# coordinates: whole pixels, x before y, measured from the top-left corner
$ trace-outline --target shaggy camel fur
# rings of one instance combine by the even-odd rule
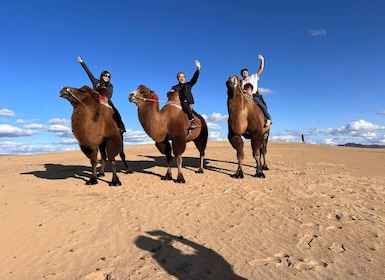
[[[256,163],[256,174],[253,176],[260,178],[266,178],[262,170],[268,170],[265,158],[267,151],[267,146],[270,127],[264,128],[264,116],[262,111],[258,105],[254,101],[252,97],[243,93],[241,80],[236,76],[234,75],[229,77],[226,82],[228,99],[227,100],[227,104],[229,116],[228,123],[228,139],[232,146],[236,150],[236,154],[238,161],[238,168],[236,172],[232,177],[237,178],[243,178],[244,176],[242,168],[242,164],[244,157],[244,143],[241,136],[251,140],[252,153]]]
[[[98,149],[101,153],[101,166],[99,172],[99,176],[104,176],[104,174],[107,158],[113,173],[112,181],[108,185],[113,186],[122,185],[116,173],[115,157],[122,151],[122,138],[116,123],[113,118],[113,110],[105,104],[99,101],[100,93],[87,86],[80,88],[69,87],[67,86],[60,91],[60,97],[67,99],[74,108],[71,119],[72,129],[74,135],[78,141],[82,151],[90,160],[92,167],[92,175],[90,180],[86,182],[87,186],[99,183],[97,179]]]
[[[194,141],[196,147],[200,153],[200,165],[196,173],[203,173],[205,150],[207,145],[208,133],[207,125],[205,121],[201,116],[194,112],[195,118],[200,125],[193,130],[189,130],[189,124],[187,116],[182,110],[177,90],[168,92],[168,102],[159,110],[159,99],[155,92],[144,85],[140,85],[137,89],[131,92],[129,96],[129,101],[135,103],[138,107],[138,114],[139,120],[146,133],[156,142],[155,144],[159,151],[166,156],[167,166],[167,173],[161,178],[164,180],[172,180],[171,165],[173,158],[172,153],[174,154],[178,170],[177,178],[175,182],[180,183],[186,183],[182,171],[182,155],[186,148],[186,143],[190,141]]]

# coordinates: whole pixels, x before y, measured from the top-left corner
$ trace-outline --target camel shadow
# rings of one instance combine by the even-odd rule
[[[220,160],[214,159],[210,159],[208,158],[206,159],[207,163],[205,166],[205,169],[227,175],[231,177],[232,177],[238,166],[238,162],[232,161]],[[233,169],[221,168],[215,166],[210,164],[211,162],[224,163],[235,165]],[[243,164],[243,167],[246,167],[255,169],[257,167],[252,165],[247,164]],[[253,176],[254,175],[250,173],[246,173],[244,170],[244,174],[247,175]]]
[[[165,271],[178,279],[183,280],[217,279],[226,280],[247,280],[246,278],[236,275],[231,266],[224,258],[214,251],[201,245],[187,239],[182,236],[175,236],[160,230],[146,232],[153,237],[141,235],[135,241],[136,246],[141,249],[150,252],[152,256]]]
[[[91,166],[79,165],[64,165],[62,164],[44,163],[45,170],[43,171],[39,170],[19,173],[22,175],[34,175],[35,177],[50,180],[64,180],[70,178],[75,178],[87,182],[91,176],[92,171]],[[165,156],[137,155],[145,159],[135,161],[127,160],[128,166],[135,172],[156,176],[162,178],[164,174],[161,174],[148,170],[156,166],[167,168]],[[219,168],[211,164],[217,162],[234,164],[236,166],[236,162],[213,159],[205,159],[204,168],[211,171],[220,173],[231,176],[236,167],[232,170],[223,168]],[[196,157],[183,157],[183,168],[195,171],[198,168],[200,159]],[[126,173],[123,161],[116,160],[116,169],[122,173]],[[109,173],[111,170],[110,166],[107,164],[105,171]],[[108,183],[109,181],[103,179],[103,177],[99,177],[98,180]],[[250,165],[243,165],[245,166],[254,167]],[[175,161],[173,167],[176,167]]]
[[[74,178],[82,180],[87,182],[91,176],[92,172],[91,166],[79,165],[65,165],[61,164],[45,163],[44,165],[45,169],[44,171],[40,170],[36,171],[25,172],[21,172],[20,175],[33,175],[38,178],[50,180],[64,180],[70,178]],[[124,173],[129,174],[125,171],[125,167],[123,161],[118,161],[117,159],[116,164],[117,169]],[[108,172],[112,172],[110,166],[107,164],[105,171]],[[108,183],[110,182],[102,178],[104,177],[98,177],[98,180]]]
[[[51,180],[64,180],[70,178],[77,178],[82,180],[87,181],[84,177],[89,177],[92,172],[90,167],[79,165],[69,165],[55,164],[48,163],[44,164],[45,170],[43,171],[39,170],[37,171],[23,172],[19,174],[24,175],[33,175],[38,178],[46,179]]]
[[[39,170],[19,173],[22,175],[33,175],[38,178],[50,180],[64,180],[70,178],[74,178],[82,180],[85,182],[87,182],[91,176],[92,172],[91,166],[79,165],[64,165],[62,164],[44,163],[45,171]],[[151,160],[138,160],[134,161],[126,160],[126,161],[133,172],[135,172],[157,176],[157,177],[161,178],[164,174],[159,174],[152,171],[148,170],[156,166],[167,167],[166,161],[164,156],[141,156]],[[186,160],[186,164],[191,168],[198,166],[199,162],[199,159],[190,158],[192,160]],[[122,173],[126,173],[125,168],[123,161],[116,160],[116,164],[117,170]],[[105,169],[106,173],[111,172],[111,167],[107,164]],[[98,177],[98,180],[108,183],[109,181],[103,179],[103,177]]]

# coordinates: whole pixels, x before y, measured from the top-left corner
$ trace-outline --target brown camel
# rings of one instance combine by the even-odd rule
[[[98,149],[101,153],[101,166],[99,172],[99,176],[104,176],[104,174],[107,158],[113,173],[112,181],[108,185],[113,186],[122,185],[116,173],[115,157],[122,151],[122,139],[117,125],[113,118],[113,110],[109,107],[107,102],[101,102],[99,92],[94,90],[87,86],[80,88],[69,87],[67,86],[60,91],[60,97],[67,99],[74,108],[71,119],[72,129],[74,135],[78,141],[82,151],[90,160],[92,167],[92,175],[90,180],[86,182],[87,186],[99,183],[97,179]],[[103,93],[103,89],[98,90]]]
[[[138,114],[139,120],[146,133],[155,141],[155,144],[159,151],[166,156],[167,166],[167,173],[161,178],[164,180],[172,180],[171,165],[173,158],[172,153],[174,154],[178,170],[177,178],[175,182],[180,183],[186,183],[182,171],[182,155],[186,148],[186,143],[190,141],[194,141],[196,147],[200,153],[200,165],[196,173],[203,173],[205,150],[207,145],[208,133],[207,125],[204,119],[194,111],[193,113],[198,124],[198,127],[190,131],[187,115],[182,111],[177,90],[168,92],[168,102],[159,110],[159,99],[155,92],[144,85],[140,85],[137,89],[131,92],[129,96],[129,101],[135,103],[138,107]]]
[[[243,152],[244,143],[241,136],[251,140],[252,153],[256,163],[256,174],[253,176],[260,178],[266,178],[262,170],[268,170],[265,158],[267,151],[267,146],[270,127],[264,128],[264,117],[263,112],[250,95],[243,93],[241,80],[235,75],[229,77],[226,82],[228,98],[227,100],[227,104],[229,116],[228,123],[228,139],[232,146],[236,150],[236,154],[238,161],[238,168],[236,172],[232,177],[237,178],[243,178],[244,176],[242,168],[242,164],[244,157],[244,150]]]

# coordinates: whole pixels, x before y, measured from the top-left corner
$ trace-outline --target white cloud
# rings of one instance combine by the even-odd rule
[[[228,117],[228,115],[223,115],[220,113],[215,113],[215,112],[210,115],[209,115],[202,114],[202,116],[206,121],[207,122],[211,122],[209,121],[216,122],[220,122],[227,121]]]
[[[221,129],[223,128],[219,125],[213,122],[207,122],[207,125],[208,129],[215,129],[219,130],[217,129]]]
[[[1,124],[0,127],[0,137],[14,137],[29,136],[37,134],[37,131],[35,130],[27,130],[21,129],[17,127],[5,124]]]
[[[259,87],[258,90],[261,95],[266,95],[275,93],[273,90],[266,88]]]
[[[67,125],[67,126],[71,125],[71,120],[60,118],[56,118],[49,120],[49,123],[52,124],[56,124]]]
[[[44,129],[48,126],[41,124],[27,124],[23,127],[30,129]]]
[[[15,116],[15,113],[11,110],[4,108],[5,109],[0,109],[0,116],[6,116],[10,117]]]
[[[320,28],[321,29],[310,29],[309,31],[310,35],[315,36],[319,36],[326,35],[326,31],[324,29]]]

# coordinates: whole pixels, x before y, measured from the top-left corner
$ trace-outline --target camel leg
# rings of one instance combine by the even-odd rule
[[[200,153],[200,165],[197,171],[194,172],[196,173],[204,173],[204,164],[205,152],[207,140],[207,137],[205,142],[203,138],[203,140],[198,138],[198,139],[194,141],[194,143],[196,147]]]
[[[108,184],[111,186],[119,186],[121,185],[121,181],[119,179],[117,175],[116,166],[115,156],[116,156],[120,153],[121,149],[121,139],[115,139],[118,137],[112,137],[106,144],[106,148],[108,156],[108,160],[112,170],[113,175],[112,178],[111,182]]]
[[[122,139],[121,151],[119,155],[123,162],[125,166],[125,172],[128,173],[133,173],[133,171],[130,167],[129,168],[127,163],[126,161],[126,157],[124,151],[124,144],[123,139],[123,135],[122,133],[120,134]]]
[[[98,177],[104,177],[105,175],[105,169],[107,158],[106,149],[106,145],[107,144],[103,143],[99,146],[99,148],[101,155],[101,165],[99,169]]]
[[[240,178],[240,179],[244,178],[244,176],[242,168],[242,164],[244,157],[244,153],[243,149],[244,147],[244,143],[240,135],[236,135],[234,134],[230,135],[230,132],[228,138],[232,146],[236,151],[236,155],[238,162],[238,166],[237,171],[230,177],[236,178]]]
[[[183,162],[182,156],[186,148],[186,143],[185,139],[181,138],[176,138],[172,141],[173,151],[176,160],[176,164],[178,169],[178,173],[176,181],[176,183],[185,183],[185,180],[182,171],[182,160]]]
[[[169,142],[170,141],[165,140],[164,142],[156,142],[156,144],[155,144],[159,151],[166,156],[167,166],[167,171],[165,175],[160,178],[163,180],[172,180],[172,174],[171,169],[172,159],[173,161],[171,146]]]
[[[177,166],[178,170],[178,174],[177,176],[176,183],[185,183],[185,181],[182,171],[182,164],[183,158],[182,160],[182,155],[177,155],[179,156],[175,156]]]
[[[98,149],[94,149],[92,150],[86,147],[82,146],[80,146],[80,147],[82,151],[90,160],[90,161],[92,168],[92,174],[90,180],[89,179],[86,183],[86,185],[93,185],[98,183],[97,176],[97,166],[98,162],[97,157],[98,153]]]
[[[262,169],[261,156],[261,151],[263,143],[262,144],[263,139],[260,138],[259,135],[258,135],[251,137],[251,141],[252,153],[256,163],[256,173],[254,176],[254,177],[261,178],[265,178],[265,176]]]
[[[269,169],[266,162],[266,151],[267,153],[266,145],[264,144],[260,151],[260,159],[262,166],[262,170],[269,170]]]
[[[261,152],[262,159],[263,161],[262,166],[262,170],[269,170],[269,169],[266,162],[267,147],[269,134],[268,132],[265,132],[263,136],[263,144],[260,152]]]
[[[112,170],[113,175],[112,180],[109,184],[109,186],[118,186],[122,185],[122,184],[117,175],[116,166],[116,162],[114,158],[111,160],[109,160],[110,165]]]

